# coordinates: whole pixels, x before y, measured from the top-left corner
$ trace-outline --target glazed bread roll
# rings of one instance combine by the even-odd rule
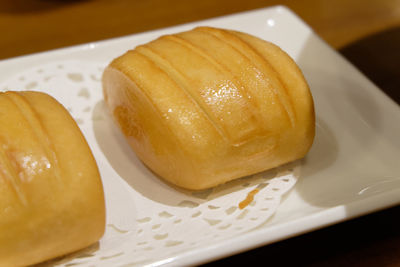
[[[105,209],[103,189],[96,163],[89,148],[87,143],[73,119],[61,104],[47,94],[36,92],[10,92],[0,93],[0,266],[24,266],[33,264],[74,251],[84,248],[100,239],[104,232],[105,226]]]
[[[293,60],[277,46],[253,36],[239,32],[208,27],[199,27],[189,31],[161,37],[151,42],[137,47],[112,61],[103,73],[103,86],[105,101],[117,123],[138,156],[151,170],[171,183],[187,189],[197,190],[212,187],[239,177],[254,174],[303,157],[309,149],[313,141],[314,133],[314,112],[312,96],[302,73]]]

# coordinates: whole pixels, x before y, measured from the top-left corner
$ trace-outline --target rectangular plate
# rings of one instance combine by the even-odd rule
[[[315,101],[316,117],[316,138],[311,150],[304,160],[300,179],[293,190],[287,196],[272,218],[251,231],[220,240],[207,246],[200,246],[176,252],[172,255],[146,263],[157,265],[191,265],[203,263],[271,243],[395,205],[400,204],[400,107],[390,99],[340,55],[319,38],[302,20],[285,7],[277,6],[183,25],[165,29],[62,49],[0,61],[0,84],[11,77],[40,65],[73,59],[96,62],[104,66],[114,58],[139,44],[147,42],[161,35],[190,29],[196,26],[204,25],[232,29],[255,35],[278,45],[295,59],[302,70],[310,86]],[[89,141],[95,155],[101,152],[96,141]],[[96,158],[100,165],[108,159]],[[93,138],[82,129],[88,139]],[[133,211],[142,207],[133,206]],[[109,184],[105,182],[105,191]],[[130,263],[121,260],[121,264]],[[110,174],[102,172],[102,176]]]

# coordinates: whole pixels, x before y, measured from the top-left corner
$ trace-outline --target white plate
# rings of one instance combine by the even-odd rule
[[[317,130],[315,142],[310,152],[302,163],[301,177],[294,188],[284,200],[273,217],[250,231],[241,232],[205,245],[193,246],[189,249],[176,250],[173,254],[154,259],[153,262],[141,262],[152,265],[191,265],[203,263],[246,250],[271,243],[395,205],[400,204],[400,108],[342,57],[314,34],[311,29],[287,8],[279,6],[184,25],[161,30],[27,56],[0,61],[0,84],[12,77],[16,77],[21,73],[28,73],[37,66],[46,66],[69,60],[78,60],[91,63],[85,67],[95,70],[96,66],[103,66],[112,59],[138,44],[146,42],[164,34],[190,29],[199,25],[207,25],[243,31],[273,42],[279,45],[293,57],[302,69],[311,88],[315,103],[317,119]],[[101,154],[104,148],[99,148],[95,138],[85,131],[85,127],[81,127],[87,137],[100,165],[110,159]],[[127,183],[114,183],[113,191],[105,194],[119,197],[119,191],[139,190],[138,194],[144,194],[140,186]],[[142,208],[128,197],[119,201],[126,203],[123,208],[129,207],[133,213]],[[100,167],[103,176],[116,175],[112,171]],[[61,100],[62,104],[68,103],[69,94],[58,92],[64,95]],[[157,193],[145,197],[157,202]],[[117,259],[120,255],[116,253],[105,257]],[[87,97],[88,91],[80,90],[81,96]],[[139,233],[131,230],[130,239]],[[89,264],[90,256],[87,261],[82,260],[81,265]],[[138,246],[137,242],[132,244],[127,238],[128,245]],[[111,181],[105,181],[106,191]],[[161,188],[165,188],[164,184],[155,182]],[[77,63],[67,63],[69,68]],[[120,222],[128,227],[130,222]],[[71,79],[80,80],[79,75]],[[118,264],[130,263],[122,260]],[[100,77],[93,77],[94,81]]]

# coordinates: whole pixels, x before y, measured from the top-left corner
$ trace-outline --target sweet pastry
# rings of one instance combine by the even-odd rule
[[[302,73],[294,61],[276,45],[245,33],[208,27],[199,27],[189,31],[164,36],[127,52],[111,62],[104,72],[102,81],[105,101],[115,120],[139,158],[154,172],[171,183],[184,188],[197,190],[212,187],[236,178],[260,172],[303,157],[309,149],[313,141],[314,133],[314,112],[312,96]]]
[[[103,189],[96,163],[86,141],[73,119],[61,104],[45,93],[33,92],[10,92],[0,93],[0,266],[26,266],[84,248],[99,240],[105,230],[105,209]]]

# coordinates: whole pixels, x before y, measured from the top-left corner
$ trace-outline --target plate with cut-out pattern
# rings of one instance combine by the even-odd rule
[[[78,124],[89,143],[100,169],[106,197],[107,217],[106,233],[99,242],[86,249],[42,264],[53,266],[101,266],[188,265],[198,264],[272,242],[400,203],[400,184],[398,159],[400,155],[400,126],[394,122],[400,121],[400,112],[398,106],[385,96],[359,72],[316,36],[305,24],[286,8],[277,7],[248,12],[110,40],[0,61],[0,90],[35,90],[47,92],[61,102],[67,108]],[[101,77],[104,67],[115,57],[137,45],[151,40],[163,34],[187,30],[200,25],[206,25],[243,31],[276,43],[289,53],[301,67],[310,85],[314,97],[317,117],[317,130],[315,142],[307,158],[249,177],[245,177],[213,189],[197,192],[184,191],[165,183],[145,167],[137,158],[111,120],[102,100]]]

